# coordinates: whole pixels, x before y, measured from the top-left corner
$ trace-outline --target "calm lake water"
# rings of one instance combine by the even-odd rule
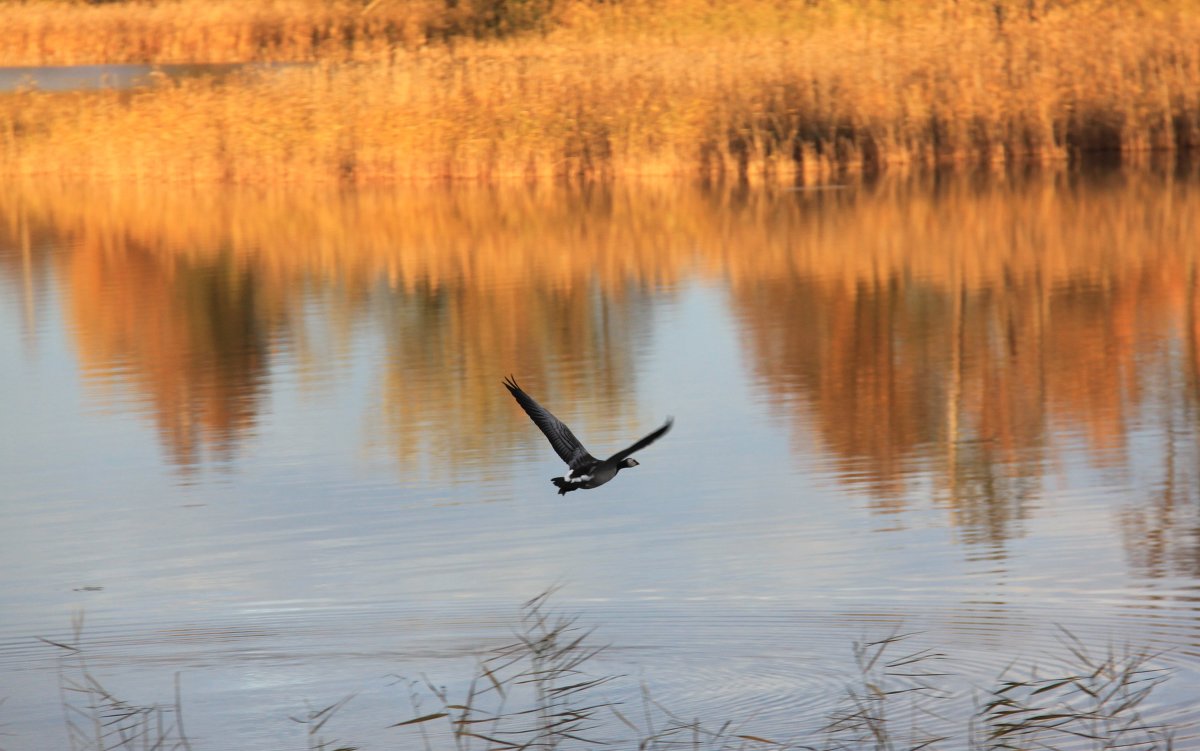
[[[154,86],[159,80],[174,81],[199,77],[223,78],[244,71],[268,71],[299,67],[304,64],[277,63],[273,64],[244,64],[240,63],[212,64],[112,64],[56,66],[0,66],[0,93],[30,87],[45,91],[73,91],[103,89],[129,90]]]
[[[388,727],[441,706],[427,691],[419,710],[395,676],[426,677],[458,700],[487,652],[514,640],[523,601],[557,586],[547,606],[596,629],[591,641],[612,646],[586,666],[591,676],[620,676],[593,692],[642,725],[650,713],[642,692],[680,718],[768,739],[821,746],[849,688],[863,693],[854,644],[909,633],[892,657],[933,649],[936,694],[894,696],[895,739],[952,736],[933,748],[963,748],[971,714],[1004,677],[1061,676],[1081,669],[1070,649],[1147,651],[1165,679],[1140,708],[1144,722],[1171,727],[1178,748],[1200,746],[1200,241],[1200,182],[1172,170],[850,184],[818,190],[700,190],[673,184],[614,190],[259,191],[24,183],[0,191],[0,477],[0,748],[91,748],[108,727],[87,724],[93,693],[60,690],[84,679],[80,656],[41,639],[82,647],[90,676],[132,707],[174,706],[177,688],[191,749],[304,749],[312,742],[299,718],[353,695],[318,735],[365,748],[422,748],[418,727]],[[510,373],[601,456],[620,449],[674,415],[675,429],[606,487],[558,497],[549,481],[563,466],[500,383]],[[591,735],[632,742],[639,734],[606,713]],[[921,680],[892,674],[884,690]]]

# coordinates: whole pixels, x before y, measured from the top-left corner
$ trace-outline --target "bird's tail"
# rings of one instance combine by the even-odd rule
[[[557,494],[564,495],[567,493],[578,489],[578,485],[570,482],[563,477],[556,477],[551,479],[552,483],[559,489]]]

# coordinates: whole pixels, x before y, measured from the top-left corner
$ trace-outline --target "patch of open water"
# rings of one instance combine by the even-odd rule
[[[0,418],[0,567],[0,725],[6,750],[69,744],[59,677],[81,674],[76,655],[38,639],[75,643],[74,617],[90,675],[136,706],[173,703],[176,675],[192,748],[304,748],[304,726],[288,719],[355,694],[321,732],[363,747],[421,746],[416,729],[388,727],[414,715],[399,674],[465,692],[481,655],[513,640],[522,602],[554,586],[553,610],[576,615],[608,649],[589,664],[594,673],[622,675],[596,694],[642,716],[645,692],[676,715],[760,737],[815,744],[859,677],[854,644],[910,633],[891,653],[937,651],[938,723],[921,714],[919,724],[964,737],[976,699],[1011,669],[1072,670],[1072,637],[1094,654],[1146,649],[1169,675],[1142,707],[1146,720],[1170,726],[1185,746],[1199,736],[1197,414],[1200,330],[1195,268],[1200,196],[1189,177],[1127,172],[1091,178],[1059,174],[991,182],[881,183],[829,191],[720,193],[667,185],[590,193],[513,191],[329,192],[177,191],[25,185],[0,197]],[[559,498],[549,482],[562,466],[499,382],[511,372],[599,455],[622,447],[673,414],[676,428],[608,486]],[[598,733],[634,733],[611,717]]]
[[[219,63],[199,64],[109,64],[54,66],[0,66],[0,92],[10,92],[26,86],[45,91],[71,91],[105,89],[125,90],[156,85],[156,76],[163,76],[167,81],[205,76],[219,79],[240,71],[290,68],[304,63],[275,63],[271,64]]]

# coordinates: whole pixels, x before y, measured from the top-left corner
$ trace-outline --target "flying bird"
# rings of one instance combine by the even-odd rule
[[[523,409],[545,435],[556,452],[571,469],[564,477],[556,477],[551,480],[558,489],[558,494],[563,495],[574,490],[595,488],[613,479],[621,469],[634,467],[640,464],[630,456],[662,437],[672,426],[674,418],[668,418],[664,425],[627,448],[603,460],[598,460],[589,453],[568,427],[521,389],[513,377],[509,376],[503,383]]]

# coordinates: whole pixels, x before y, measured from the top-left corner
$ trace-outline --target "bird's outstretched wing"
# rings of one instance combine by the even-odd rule
[[[521,389],[513,377],[505,378],[504,384],[518,403],[545,435],[556,452],[571,469],[578,469],[595,463],[596,459],[590,455],[568,427]]]
[[[664,435],[673,426],[673,418],[669,417],[666,421],[664,425],[657,430],[641,439],[631,446],[609,457],[608,461],[613,462],[619,462],[630,456],[634,453],[646,447]]]

